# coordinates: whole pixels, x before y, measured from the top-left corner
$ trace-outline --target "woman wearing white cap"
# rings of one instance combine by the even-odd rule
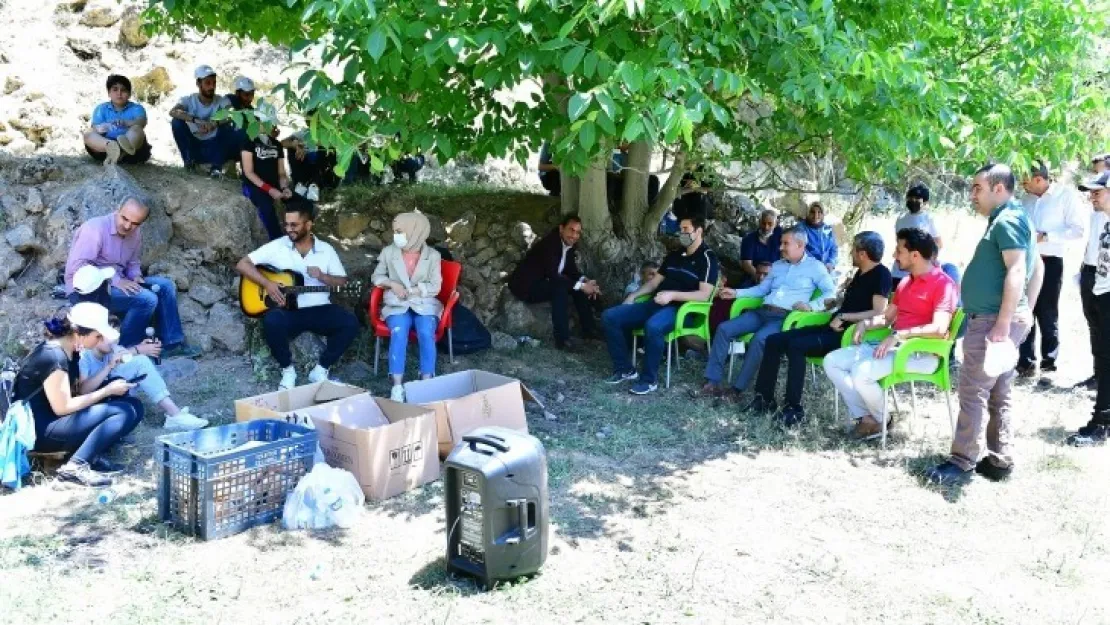
[[[45,341],[36,346],[24,361],[14,383],[12,399],[26,401],[34,417],[36,430],[35,450],[45,452],[72,452],[71,458],[56,472],[60,479],[97,487],[112,484],[107,474],[120,471],[121,467],[107,460],[103,455],[137,426],[144,416],[141,400],[124,396],[135,385],[119,379],[91,393],[78,395],[75,386],[79,377],[78,351],[95,347],[102,340],[118,340],[118,332],[110,326],[107,308],[94,303],[82,302],[72,307],[66,316],[53,318],[45,322]]]

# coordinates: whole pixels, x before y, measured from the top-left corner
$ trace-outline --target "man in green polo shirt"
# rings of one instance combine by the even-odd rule
[[[961,283],[963,305],[969,319],[963,346],[964,354],[958,385],[960,414],[949,460],[929,470],[925,475],[928,481],[938,484],[950,484],[970,478],[973,470],[992,480],[1006,479],[1012,471],[1012,460],[1009,452],[1011,433],[1011,390],[1015,371],[1017,348],[1025,339],[1032,325],[1032,311],[1042,284],[1043,264],[1037,252],[1032,224],[1022,206],[1013,196],[1016,181],[1010,167],[1000,164],[988,164],[977,171],[972,182],[971,201],[977,212],[989,219],[986,232],[979,242]],[[994,360],[999,349],[1007,355],[1007,367],[1001,374],[986,362],[989,345]],[[984,428],[987,440],[987,455],[979,459]],[[984,412],[989,413],[989,420],[984,424]],[[994,345],[1010,340],[1010,345]]]

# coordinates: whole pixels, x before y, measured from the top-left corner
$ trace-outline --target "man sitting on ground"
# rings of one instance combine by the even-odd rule
[[[606,383],[616,384],[626,381],[637,381],[629,391],[634,394],[644,395],[657,390],[657,373],[664,347],[666,335],[674,329],[678,308],[686,301],[709,301],[718,278],[719,266],[717,257],[703,241],[705,222],[699,218],[687,218],[680,222],[679,241],[683,247],[668,254],[655,277],[627,296],[623,304],[607,309],[602,316],[602,325],[613,366],[613,374]],[[632,365],[627,336],[633,329],[644,328],[644,353],[641,373],[637,373]],[[652,300],[636,303],[638,296],[654,294]]]
[[[806,251],[809,255],[823,263],[831,274],[836,268],[838,251],[834,232],[831,226],[824,222],[825,213],[823,206],[820,202],[812,202],[809,207],[806,220],[799,225],[804,229],[808,241]]]
[[[583,338],[593,338],[596,333],[591,300],[600,296],[600,289],[596,281],[587,279],[576,266],[576,246],[582,234],[582,222],[576,215],[567,215],[559,226],[533,245],[511,275],[508,285],[514,296],[527,303],[551,302],[551,316],[556,348],[563,349],[570,347],[569,305],[572,301],[578,314],[580,328]]]
[[[225,97],[230,108],[234,110],[254,110],[255,85],[251,79],[244,76],[239,76],[234,83],[234,92],[227,94]]]
[[[113,74],[107,78],[106,85],[110,101],[99,104],[93,111],[91,118],[91,128],[84,134],[84,142],[87,152],[94,160],[101,161],[106,165],[118,163],[127,164],[145,163],[151,157],[151,150],[145,136],[145,128],[147,121],[145,108],[140,104],[130,100],[132,89],[131,81],[125,76]]]
[[[851,417],[857,420],[853,435],[857,440],[869,440],[882,434],[881,418],[886,420],[884,392],[878,381],[892,373],[895,353],[901,342],[911,337],[946,338],[952,317],[957,307],[957,286],[933,261],[937,247],[931,236],[920,229],[906,229],[897,233],[896,262],[910,275],[901,281],[883,315],[857,324],[852,346],[835,350],[824,357],[823,366],[827,375],[843,398]],[[907,371],[914,373],[930,373],[936,370],[939,361],[937,356],[930,354],[913,354],[907,361]],[[892,327],[893,332],[878,345],[863,341],[866,331],[880,327]]]
[[[312,204],[296,197],[285,204],[284,226],[287,236],[267,243],[239,261],[235,269],[244,277],[262,286],[274,301],[284,307],[287,298],[278,284],[264,277],[258,270],[258,265],[268,265],[279,271],[290,270],[302,274],[305,286],[340,288],[347,283],[346,273],[334,249],[312,233],[314,217]],[[358,321],[351,312],[331,302],[329,292],[302,293],[297,296],[297,309],[272,308],[263,314],[262,321],[264,337],[272,355],[282,369],[279,389],[290,389],[298,384],[289,343],[305,331],[326,337],[326,347],[320,356],[319,362],[307,376],[310,383],[328,380],[328,369],[337,362],[356,337],[359,330]]]
[[[752,410],[770,412],[775,411],[774,392],[778,377],[781,357],[785,354],[788,360],[787,382],[781,419],[784,425],[792,426],[801,422],[805,416],[801,403],[807,357],[822,357],[841,346],[843,334],[851,324],[883,315],[892,286],[892,278],[889,270],[882,264],[884,245],[882,237],[873,231],[858,233],[853,241],[852,261],[857,271],[847,286],[842,301],[826,299],[827,309],[840,304],[828,325],[799,328],[771,335],[767,340],[755,387]]]
[[[706,382],[696,395],[711,396],[727,395],[722,383],[733,342],[745,335],[755,333],[746,348],[742,366],[729,399],[736,399],[751,383],[759,367],[765,342],[768,336],[780,332],[786,316],[793,310],[809,311],[823,308],[823,295],[835,294],[836,286],[824,265],[806,253],[807,237],[805,230],[796,226],[783,233],[780,246],[782,259],[774,263],[767,278],[754,287],[739,290],[723,289],[721,295],[723,299],[750,297],[763,298],[762,305],[720,325],[714,336],[705,373]]]
[[[138,347],[122,348],[117,342],[104,339],[95,348],[82,350],[79,362],[79,394],[90,394],[115,379],[131,380],[145,375],[129,393],[133,397],[138,390],[149,401],[159,406],[166,414],[164,428],[168,430],[192,430],[206,427],[209,421],[191,414],[188,407],[180,408],[171,398],[167,386],[151,359],[139,352]],[[119,319],[114,317],[109,320],[113,328],[119,328]]]
[[[149,216],[149,209],[136,198],[130,197],[125,199],[115,213],[90,219],[80,226],[75,234],[66,265],[65,277],[67,293],[74,293],[74,278],[79,269],[87,265],[113,269],[109,291],[109,311],[122,316],[120,344],[125,347],[135,346],[145,338],[145,331],[154,318],[157,335],[165,345],[163,357],[196,357],[202,352],[186,343],[178,312],[176,286],[172,279],[160,276],[143,277],[140,264],[142,241],[141,225]]]
[[[228,123],[213,121],[213,115],[231,105],[225,97],[216,95],[216,73],[210,66],[202,65],[195,70],[195,75],[198,91],[181,99],[170,111],[173,136],[187,170],[203,163],[207,165],[211,176],[222,177],[222,168],[227,161],[235,159],[234,130]]]
[[[759,284],[757,267],[764,262],[769,266],[780,259],[780,251],[782,231],[778,224],[778,213],[773,209],[766,209],[761,212],[758,229],[744,236],[740,247],[741,268],[749,282],[746,286]]]

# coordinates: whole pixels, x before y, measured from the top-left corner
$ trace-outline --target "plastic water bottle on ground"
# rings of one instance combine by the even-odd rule
[[[97,504],[104,505],[112,503],[119,495],[112,489],[103,489],[97,493],[96,500]]]

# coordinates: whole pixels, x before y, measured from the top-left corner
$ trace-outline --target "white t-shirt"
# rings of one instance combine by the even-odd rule
[[[926,211],[922,210],[917,213],[907,212],[903,213],[896,221],[895,226],[895,234],[904,229],[915,228],[920,229],[931,235],[934,239],[938,237],[939,232],[932,217]],[[909,274],[898,266],[897,262],[893,262],[891,266],[891,271],[892,277],[899,278]],[[939,259],[939,250],[936,258]]]
[[[1091,291],[1097,296],[1110,292],[1110,220],[1103,218],[1101,229],[1091,232],[1091,238],[1096,239],[1098,252],[1095,282]]]
[[[1105,225],[1110,218],[1104,213],[1100,211],[1092,211],[1089,221],[1088,238],[1086,249],[1083,260],[1083,264],[1095,267],[1098,265],[1100,233],[1101,234]]]
[[[180,99],[177,105],[196,118],[202,120],[210,120],[217,111],[232,106],[225,96],[214,96],[212,102],[207,105],[201,102],[198,93],[193,93]],[[188,125],[193,134],[198,140],[209,140],[217,134],[215,129],[203,134],[199,132],[196,124],[189,122]]]
[[[1044,194],[1038,197],[1028,192],[1023,198],[1023,204],[1037,233],[1045,233],[1046,240],[1037,244],[1037,251],[1042,256],[1062,257],[1066,254],[1068,242],[1082,240],[1084,232],[1084,222],[1087,218],[1087,207],[1083,197],[1075,188],[1052,183]]]
[[[288,270],[297,272],[304,276],[304,286],[326,286],[323,282],[310,276],[307,267],[316,267],[326,274],[337,277],[346,277],[346,273],[333,247],[313,235],[313,247],[303,258],[287,236],[270,242],[247,255],[255,265],[269,265],[279,270]],[[330,304],[330,292],[319,293],[302,293],[297,296],[298,308],[306,308]]]

